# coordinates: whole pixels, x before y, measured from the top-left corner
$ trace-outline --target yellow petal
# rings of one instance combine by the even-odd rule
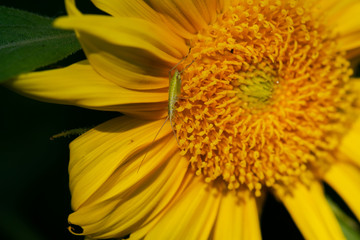
[[[203,11],[198,8],[202,6],[198,4],[196,6],[195,2],[199,3],[199,1],[187,0],[173,0],[174,5],[180,10],[185,17],[194,27],[198,32],[203,29],[207,27],[210,22],[210,17],[205,15],[206,11]],[[212,14],[216,14],[216,9],[212,9],[211,15]]]
[[[145,2],[141,0],[125,0],[119,1],[93,0],[94,4],[99,8],[113,16],[120,17],[131,17],[142,18],[161,25],[166,26],[180,36],[189,39],[195,36],[185,29],[189,24],[198,23],[200,29],[204,28],[207,25],[215,21],[217,14],[217,2],[212,0],[203,0],[183,1],[176,3],[171,3],[167,1],[159,2],[153,2],[157,5],[151,5],[159,11],[158,13]],[[177,15],[184,15],[195,21],[190,21],[182,17],[174,19],[174,10]],[[175,4],[179,9],[174,8]],[[193,28],[189,29],[193,31]]]
[[[236,196],[233,192],[229,192],[224,196],[223,196],[221,201],[219,211],[217,216],[213,239],[215,240],[220,239],[218,240],[228,239],[226,240],[249,239],[261,239],[261,234],[258,216],[258,212],[255,197],[248,191],[244,191],[240,194]],[[239,200],[239,195],[241,197]]]
[[[336,21],[337,27],[336,31],[340,33],[341,37],[355,32],[359,32],[360,30],[360,18],[359,14],[360,10],[360,2],[358,1],[353,1],[353,3],[348,5],[346,8],[341,10],[337,16]]]
[[[360,29],[356,32],[350,33],[346,35],[340,35],[339,38],[338,42],[339,44],[339,49],[345,51],[350,51],[356,49],[360,47]]]
[[[145,153],[149,156],[144,159],[137,176],[141,179],[146,174],[173,154],[171,148],[177,148],[176,144],[173,145],[169,144],[165,151],[168,156],[162,156],[150,161],[152,154],[160,154],[151,147],[147,148],[152,141],[162,125],[164,121],[162,120],[152,122],[135,119],[128,117],[119,117],[104,123],[92,129],[75,140],[70,145],[70,161],[69,165],[70,183],[70,189],[72,193],[72,206],[75,211],[96,192],[119,168],[129,162],[133,162],[137,161],[136,170],[137,171]],[[171,132],[170,124],[165,124],[157,138],[158,141]],[[134,182],[123,182],[121,187],[125,190],[131,187]]]
[[[328,24],[334,25],[333,29],[339,36],[338,41],[340,49],[347,51],[360,47],[360,14],[359,16],[360,8],[360,2],[357,0],[345,0],[341,1],[324,1],[320,4],[323,4],[324,12],[328,17]]]
[[[96,15],[81,15],[83,16],[65,17],[61,17],[55,20],[54,25],[60,28],[77,30],[81,33],[89,34],[97,38],[108,42],[115,45],[131,47],[143,49],[158,56],[161,59],[167,62],[176,63],[178,59],[185,55],[188,51],[188,50],[183,40],[175,35],[148,21],[142,19],[125,17],[121,18],[115,18],[110,16]]]
[[[106,43],[102,44],[96,39],[90,40],[87,38],[82,40],[83,44],[86,46],[85,51],[92,66],[95,70],[107,79],[125,88],[140,90],[148,90],[165,88],[169,88],[169,82],[168,71],[173,66],[165,66],[165,64],[142,50],[125,47],[114,46]],[[101,46],[102,51],[99,50]]]
[[[336,0],[319,0],[318,3],[318,4],[321,8],[323,13],[327,14],[329,17],[329,22],[332,22],[337,21],[336,16],[337,16],[343,13],[341,12],[347,9],[346,8],[351,7],[351,5],[356,4],[358,0],[344,0],[340,1]]]
[[[171,1],[167,0],[163,1],[151,0],[149,2],[151,7],[157,11],[167,16],[167,20],[173,23],[174,26],[178,25],[183,27],[187,31],[192,34],[195,34],[208,26],[211,23],[215,20],[220,8],[222,3],[218,3],[217,1],[209,0],[177,0]]]
[[[89,235],[96,238],[115,238],[127,235],[135,231],[150,216],[154,214],[159,214],[169,203],[177,192],[187,170],[188,162],[184,159],[180,159],[180,154],[176,154],[159,164],[157,159],[162,158],[166,155],[166,144],[176,146],[176,141],[169,136],[158,143],[156,147],[157,154],[149,157],[148,165],[152,165],[152,169],[144,170],[149,167],[144,164],[138,173],[139,166],[139,162],[129,162],[119,168],[90,199],[90,204],[88,201],[75,212],[69,216],[69,222],[81,226],[83,230],[83,235]],[[146,174],[140,173],[142,171],[148,172]]]
[[[160,14],[150,7],[147,3],[142,0],[124,0],[120,1],[114,0],[92,0],[96,7],[106,12],[115,17],[128,17],[141,18],[154,23],[163,24]]]
[[[87,61],[82,61],[65,68],[24,74],[8,82],[7,85],[22,94],[40,100],[55,103],[74,105],[92,109],[112,111],[122,111],[128,113],[133,113],[138,116],[140,111],[146,111],[148,112],[161,110],[163,114],[166,110],[167,92],[165,89],[162,93],[157,91],[152,92],[138,91],[123,88],[105,79],[100,75],[94,71]],[[139,107],[132,108],[128,106],[138,105]],[[143,103],[147,103],[146,107]]]
[[[360,117],[353,125],[349,131],[343,138],[339,148],[341,152],[342,152],[353,162],[359,167],[360,167],[360,150],[359,146],[360,138]]]
[[[154,23],[142,19],[134,18],[116,18],[108,16],[94,15],[83,15],[75,17],[63,17],[56,20],[53,24],[57,27],[68,29],[75,29],[78,33],[78,37],[84,49],[88,59],[95,70],[108,79],[126,88],[139,89],[147,89],[162,88],[168,86],[168,71],[188,53],[188,48],[183,39],[179,37],[170,31],[162,28]]]
[[[360,183],[360,172],[359,168],[349,164],[338,162],[340,163],[333,164],[329,170],[328,170],[324,176],[324,180],[341,196],[351,209],[359,221],[360,219],[360,193],[359,189]]]
[[[82,15],[80,11],[77,8],[75,4],[75,0],[65,0],[65,4],[66,10],[69,15],[76,16]]]
[[[208,184],[204,183],[200,177],[194,177],[193,181],[187,188],[183,194],[179,197],[177,202],[166,212],[164,216],[149,233],[145,238],[146,239],[208,239],[217,214],[221,196],[215,189],[209,188]]]
[[[180,24],[174,21],[171,17],[156,11],[152,8],[145,2],[141,0],[129,0],[115,1],[97,0],[93,0],[94,4],[101,9],[106,12],[116,17],[130,17],[141,18],[151,22],[153,22],[166,28],[167,28],[176,33],[180,36],[189,39],[195,36],[189,32]]]
[[[212,23],[215,21],[217,14],[217,8],[216,1],[198,0],[193,0],[192,3],[194,8],[198,11],[200,16],[203,18],[207,25]]]
[[[152,8],[161,13],[168,16],[174,20],[180,25],[184,27],[187,31],[193,34],[195,34],[200,30],[206,26],[206,24],[202,18],[198,16],[198,19],[188,19],[186,15],[188,13],[184,11],[183,7],[185,6],[183,5],[189,5],[190,0],[187,0],[182,3],[178,4],[175,2],[167,0],[163,1],[154,0],[150,0],[149,3]],[[189,8],[189,12],[191,11]]]
[[[257,207],[257,202],[253,200],[254,196],[252,194],[249,198],[249,200],[244,209],[244,219],[246,219],[246,224],[244,221],[244,228],[246,228],[243,234],[244,238],[242,239],[257,240],[261,240],[260,222],[259,221]]]
[[[279,191],[275,192],[276,194],[281,200],[291,215],[294,221],[306,239],[319,239],[336,240],[345,239],[336,218],[328,204],[323,192],[322,186],[317,182],[313,182],[309,189],[300,183],[288,190],[286,193],[282,194]]]
[[[150,230],[154,228],[154,227],[173,206],[178,200],[178,199],[182,197],[184,191],[188,188],[189,184],[193,181],[194,176],[192,172],[189,170],[185,176],[181,184],[179,189],[177,189],[176,193],[172,199],[166,206],[163,210],[159,212],[157,211],[153,211],[153,212],[144,223],[131,233],[129,240],[143,239],[148,233]]]
[[[148,21],[156,23],[157,25],[161,25],[162,27],[171,29],[172,31],[185,38],[189,39],[193,37],[194,35],[190,33],[177,23],[173,24],[170,18],[164,15],[157,12],[153,9],[145,2],[142,0],[125,0],[119,1],[93,0],[92,2],[100,9],[106,12],[115,17],[131,17],[144,19]],[[67,11],[70,16],[81,15],[78,9],[76,8],[74,0],[65,0],[66,6]]]

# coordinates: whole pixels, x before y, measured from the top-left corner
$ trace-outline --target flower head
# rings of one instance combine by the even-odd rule
[[[67,0],[69,16],[56,20],[55,26],[75,30],[89,60],[64,69],[23,75],[11,83],[17,89],[40,99],[103,110],[118,111],[128,115],[107,122],[87,132],[71,144],[70,183],[74,213],[69,216],[70,231],[98,238],[122,237],[130,234],[130,238],[183,239],[261,239],[257,215],[262,197],[269,191],[282,201],[305,237],[311,239],[342,239],[343,234],[324,197],[321,182],[325,181],[341,195],[358,218],[360,194],[356,187],[360,182],[360,153],[356,146],[359,136],[359,103],[360,83],[352,75],[349,59],[359,54],[360,42],[356,37],[360,32],[358,21],[347,21],[353,18],[358,19],[359,2],[315,1],[308,0],[290,1],[215,0],[159,1],[126,0],[122,1],[93,0],[95,5],[111,15],[84,15],[77,10],[73,1]],[[180,72],[181,92],[174,106],[174,112],[166,111],[169,87],[168,71],[176,65]],[[170,113],[174,121],[164,126],[156,140],[152,141],[163,123],[162,119]],[[51,76],[54,82],[43,84]]]

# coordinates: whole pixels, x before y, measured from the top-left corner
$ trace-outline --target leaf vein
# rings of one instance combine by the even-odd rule
[[[0,46],[0,50],[5,49],[3,48],[8,48],[21,46],[30,44],[43,41],[49,40],[53,40],[72,37],[74,36],[74,33],[67,33],[69,34],[64,34],[56,36],[48,36],[34,39],[18,41],[10,43]]]

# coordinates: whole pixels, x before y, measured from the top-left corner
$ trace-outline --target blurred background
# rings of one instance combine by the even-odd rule
[[[60,138],[50,141],[50,137],[65,130],[77,128],[90,128],[121,114],[117,113],[94,111],[74,107],[44,103],[23,97],[5,88],[0,85],[0,165],[0,188],[1,192],[0,205],[0,239],[10,240],[77,239],[84,239],[70,234],[67,229],[67,216],[71,213],[70,200],[70,193],[68,187],[68,174],[67,167],[69,159],[68,145],[73,138]],[[261,222],[263,239],[303,239],[286,210],[281,204],[276,201],[273,197],[269,196],[265,203]],[[11,7],[55,18],[66,14],[63,0],[1,0],[0,5]],[[48,68],[55,68],[65,66],[85,58],[84,53],[80,51],[75,54]],[[98,12],[88,0],[76,1],[84,12]],[[335,194],[328,190],[336,198],[348,213],[347,208]],[[359,77],[359,68],[357,64],[356,73]]]

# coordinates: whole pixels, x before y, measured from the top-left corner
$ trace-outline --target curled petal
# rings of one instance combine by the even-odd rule
[[[150,157],[145,158],[138,175],[136,179],[140,181],[142,177],[145,177],[147,173],[146,169],[152,155],[159,151],[152,148],[148,149],[149,144],[151,143],[164,121],[162,120],[152,122],[125,117],[119,117],[106,122],[92,129],[75,140],[70,145],[70,161],[69,165],[70,183],[70,188],[72,195],[72,206],[75,211],[83,204],[115,173],[120,174],[116,171],[122,166],[130,162],[138,161],[136,170],[140,167],[140,163],[146,151]],[[165,124],[158,136],[156,140],[160,140],[171,132],[171,128],[169,124]],[[168,157],[172,156],[171,151],[167,151],[168,155],[157,158],[158,164],[152,160],[153,167],[157,167],[163,161],[167,161]],[[177,148],[176,144],[168,144],[169,148]],[[125,182],[118,187],[128,188]]]
[[[131,47],[143,49],[156,55],[161,59],[168,62],[176,63],[178,59],[187,53],[187,48],[183,41],[175,35],[170,33],[153,23],[142,19],[125,17],[121,18],[116,18],[108,16],[98,15],[81,15],[83,16],[67,17],[61,17],[55,20],[54,25],[60,28],[77,30],[81,33],[89,34],[110,43],[115,45]]]
[[[97,110],[116,111],[127,113],[131,115],[147,115],[146,112],[153,113],[159,118],[166,112],[167,91],[165,90],[162,92],[155,90],[153,92],[147,91],[137,91],[121,87],[114,83],[107,80],[93,70],[86,60],[65,68],[24,74],[8,82],[7,86],[14,89],[20,93],[39,100],[48,102],[73,105]]]
[[[82,15],[82,16],[58,18],[53,24],[57,27],[76,30],[80,41],[84,49],[90,63],[99,74],[123,87],[134,89],[156,89],[163,88],[168,86],[168,71],[188,53],[188,48],[183,39],[171,32],[149,21],[137,18],[115,18],[110,16],[90,15]]]
[[[149,152],[149,160],[140,166],[138,161],[127,163],[118,168],[95,194],[74,213],[69,216],[69,222],[81,226],[83,230],[83,234],[98,238],[110,238],[121,237],[132,233],[142,225],[158,221],[156,216],[161,213],[178,192],[187,169],[187,161],[180,158],[180,154],[173,154],[173,157],[165,156],[173,152],[174,148],[170,148],[166,149],[165,145],[170,143],[175,147],[177,142],[173,139],[169,141],[172,136],[169,136],[159,142],[152,153]]]

